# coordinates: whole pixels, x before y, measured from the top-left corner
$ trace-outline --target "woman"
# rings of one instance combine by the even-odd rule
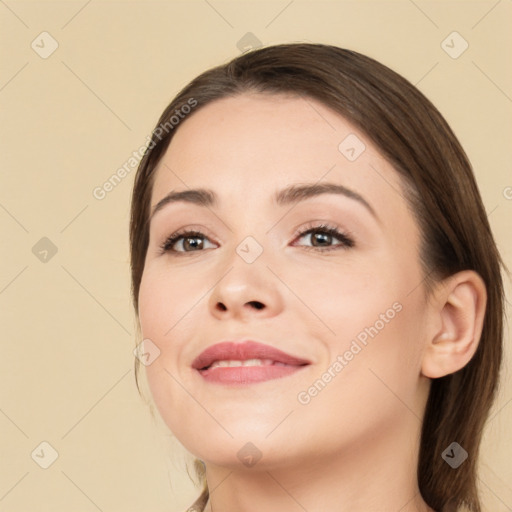
[[[481,510],[475,480],[482,429],[497,388],[502,351],[503,291],[499,256],[468,159],[452,131],[434,106],[412,85],[387,67],[358,53],[327,45],[285,44],[255,50],[200,75],[179,93],[162,115],[135,178],[130,231],[133,297],[143,339],[159,355],[146,368],[147,381],[159,413],[179,441],[197,458],[195,467],[204,491],[190,510],[223,511],[420,511]]]

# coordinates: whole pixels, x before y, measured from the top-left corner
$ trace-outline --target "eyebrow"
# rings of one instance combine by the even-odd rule
[[[338,194],[354,200],[361,204],[378,220],[375,210],[372,207],[360,194],[342,185],[327,182],[323,183],[309,184],[302,185],[298,184],[292,185],[277,192],[273,197],[273,201],[279,206],[294,205],[304,200],[324,194]],[[208,208],[218,206],[219,202],[218,196],[213,190],[207,189],[191,189],[182,191],[172,191],[168,194],[156,204],[150,216],[149,222],[155,214],[166,206],[173,203],[180,202],[184,202]]]

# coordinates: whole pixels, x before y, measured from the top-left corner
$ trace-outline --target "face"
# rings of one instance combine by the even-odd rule
[[[247,455],[259,458],[259,467],[271,468],[319,457],[339,456],[350,446],[371,445],[412,420],[412,411],[420,417],[427,394],[426,381],[420,371],[424,342],[421,335],[428,320],[419,255],[419,230],[403,196],[399,176],[364,135],[342,117],[316,101],[276,95],[248,94],[212,102],[183,121],[157,168],[151,202],[152,210],[160,203],[150,222],[150,237],[139,294],[139,317],[143,336],[157,346],[161,353],[145,370],[156,407],[169,428],[192,454],[211,464],[235,468],[247,463]],[[195,189],[210,190],[216,199],[208,205],[186,198],[164,201],[169,194]],[[215,365],[207,370],[196,369],[200,353],[227,340],[237,345],[226,352],[215,352],[199,366]],[[217,367],[216,360],[257,359],[242,367]],[[266,345],[262,352],[236,351],[247,339]],[[276,349],[296,359],[284,359],[271,351]]]

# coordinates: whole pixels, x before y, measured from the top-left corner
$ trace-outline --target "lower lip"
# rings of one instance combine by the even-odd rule
[[[297,372],[305,366],[282,365],[262,365],[260,366],[217,367],[216,368],[199,371],[200,375],[207,381],[230,385],[242,385],[261,382],[276,379],[282,378]]]

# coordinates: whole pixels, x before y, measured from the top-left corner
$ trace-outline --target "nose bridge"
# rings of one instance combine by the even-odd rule
[[[241,210],[236,218],[231,218],[229,224],[231,225],[229,237],[231,238],[230,246],[233,247],[233,254],[228,255],[229,265],[240,264],[240,260],[247,265],[251,266],[258,261],[260,266],[263,260],[267,259],[269,247],[268,244],[270,238],[266,235],[270,228],[266,224],[266,220],[262,214],[262,205],[257,204],[256,200],[250,201],[250,200],[245,201],[243,210]]]
[[[276,282],[266,265],[267,260],[264,246],[262,242],[258,241],[254,235],[247,235],[233,248],[233,252],[229,254],[224,262],[227,268],[223,275],[217,282],[213,288],[209,302],[214,314],[224,314],[224,316],[239,316],[253,312],[261,314],[274,314],[282,308],[282,303],[279,290]]]

